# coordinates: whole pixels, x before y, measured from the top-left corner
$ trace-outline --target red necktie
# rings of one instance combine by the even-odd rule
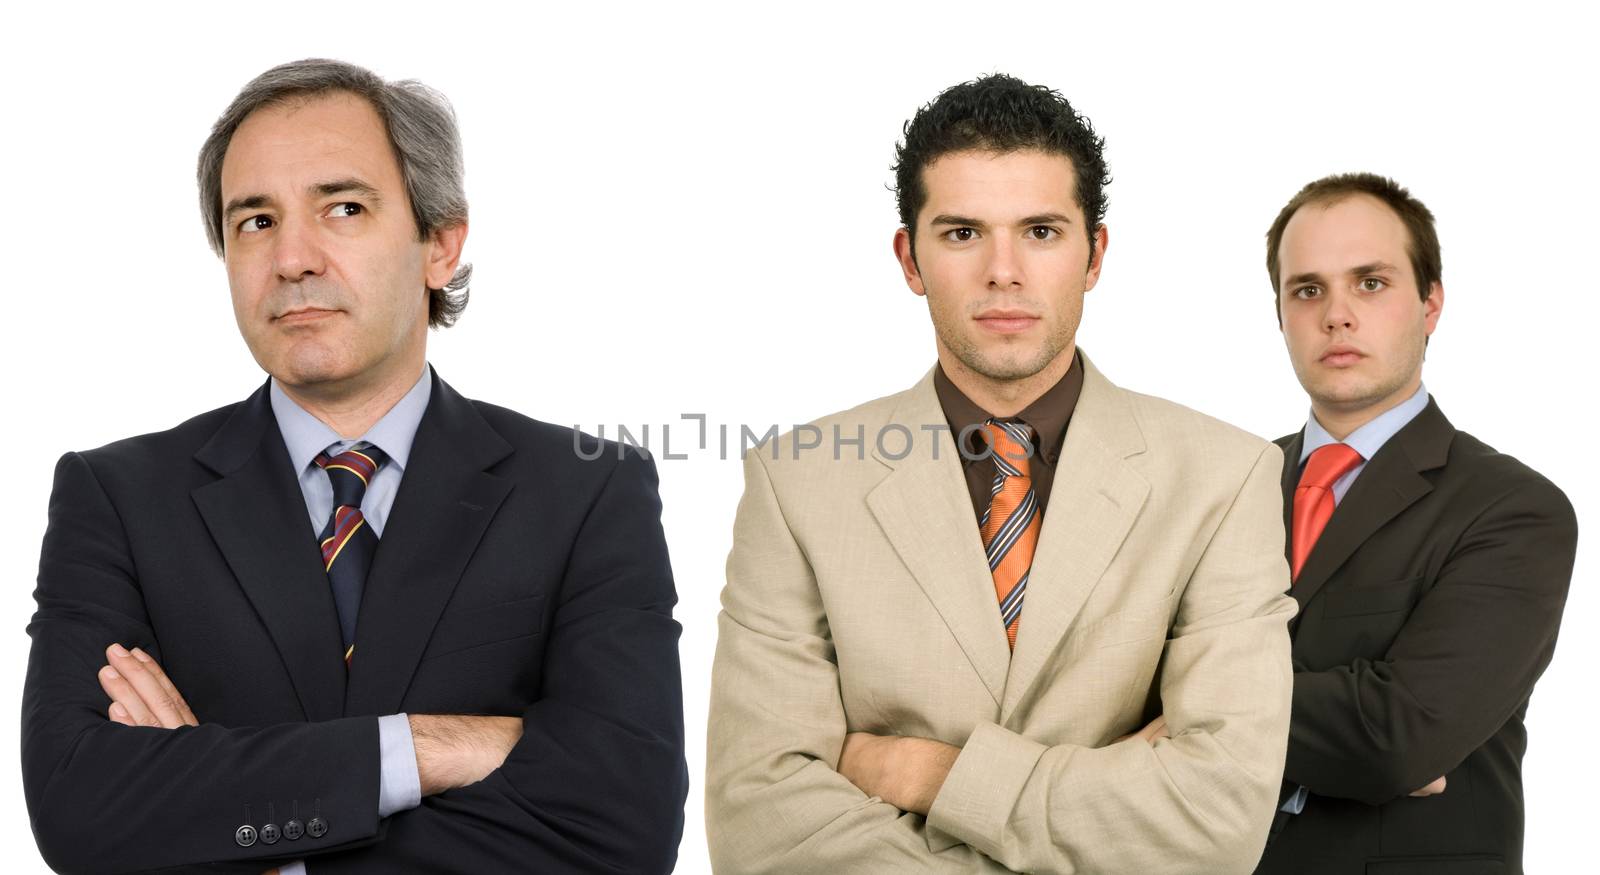
[[[1300,478],[1294,497],[1292,525],[1292,580],[1297,579],[1311,551],[1334,512],[1335,504],[1332,487],[1336,481],[1363,461],[1362,455],[1342,442],[1323,446],[1312,453]]]

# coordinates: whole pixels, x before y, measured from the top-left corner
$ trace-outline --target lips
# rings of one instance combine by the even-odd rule
[[[1356,364],[1366,356],[1352,346],[1339,344],[1328,348],[1319,359],[1320,363],[1333,367],[1346,367]]]
[[[333,315],[340,312],[336,310],[315,308],[300,308],[274,317],[274,321],[286,324],[298,324],[316,321]]]
[[[1023,311],[1005,310],[995,310],[982,313],[975,317],[975,321],[982,327],[995,333],[1010,334],[1021,332],[1030,328],[1038,322],[1039,318]]]

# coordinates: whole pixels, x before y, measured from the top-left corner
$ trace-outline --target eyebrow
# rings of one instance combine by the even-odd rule
[[[976,219],[957,215],[941,214],[930,219],[930,225],[937,226],[943,225],[982,228],[988,227],[987,223]],[[1072,220],[1068,216],[1058,213],[1043,213],[1026,217],[1017,222],[1018,225],[1031,226],[1053,224],[1071,224]]]
[[[318,197],[349,193],[360,195],[381,205],[382,199],[378,190],[370,184],[357,177],[348,177],[314,184],[306,188],[308,194]],[[236,213],[265,207],[276,203],[268,194],[252,194],[235,198],[229,201],[224,210],[224,222],[230,222]]]
[[[944,225],[983,228],[987,227],[987,224],[976,219],[956,215],[940,214],[930,219],[930,224],[935,226]]]
[[[1398,268],[1391,264],[1379,261],[1356,266],[1345,273],[1351,276],[1360,276],[1398,272]],[[1317,272],[1308,272],[1292,275],[1285,280],[1285,286],[1292,286],[1306,283],[1323,282],[1323,275]]]

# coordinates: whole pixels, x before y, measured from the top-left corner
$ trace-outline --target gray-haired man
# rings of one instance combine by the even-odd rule
[[[431,371],[425,355],[428,326],[450,326],[465,306],[470,269],[459,263],[468,224],[459,138],[448,102],[415,82],[390,83],[350,64],[315,59],[275,67],[248,84],[218,121],[199,158],[201,205],[211,245],[225,262],[238,326],[269,381],[244,402],[201,415],[170,430],[64,456],[58,464],[42,555],[23,708],[23,773],[34,831],[48,863],[64,871],[117,872],[228,863],[238,872],[555,871],[670,871],[677,850],[686,787],[673,585],[660,523],[655,470],[647,457],[582,436],[575,454],[573,432],[461,397]]]

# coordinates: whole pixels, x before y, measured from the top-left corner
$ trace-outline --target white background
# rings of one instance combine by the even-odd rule
[[[361,8],[325,2],[300,8],[284,3],[6,13],[3,240],[11,264],[3,361],[7,490],[0,557],[0,701],[19,702],[52,463],[59,454],[158,429],[246,396],[263,378],[235,331],[223,269],[205,245],[193,178],[196,153],[213,120],[245,81],[276,62],[331,55],[438,87],[455,102],[466,144],[475,294],[462,323],[431,338],[430,360],[461,392],[561,424],[653,426],[703,412],[713,424],[791,425],[911,385],[934,360],[926,308],[905,289],[888,245],[896,224],[889,170],[901,123],[946,85],[997,70],[1061,89],[1108,138],[1111,247],[1079,339],[1115,382],[1177,400],[1271,438],[1299,427],[1307,410],[1275,327],[1261,239],[1272,217],[1301,184],[1329,172],[1366,169],[1395,176],[1435,211],[1443,244],[1446,305],[1424,378],[1454,423],[1550,476],[1571,496],[1586,534],[1598,522],[1593,471],[1595,290],[1595,82],[1592,12],[1557,5],[1359,4],[1140,7],[1079,4],[794,4],[793,10],[595,7],[591,10],[493,12],[464,3]],[[1559,648],[1528,713],[1526,866],[1535,873],[1585,869],[1597,773],[1593,758],[1594,552],[1581,551]],[[707,692],[730,524],[742,482],[737,461],[718,459],[714,448],[660,464],[666,524],[678,587],[691,790],[679,872],[706,871],[701,792]],[[26,826],[13,719],[0,721],[0,840],[6,871],[43,871]]]

